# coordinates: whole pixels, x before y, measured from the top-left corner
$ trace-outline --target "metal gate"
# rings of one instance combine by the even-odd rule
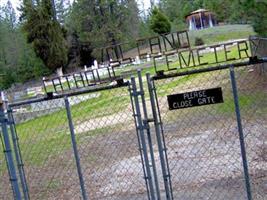
[[[233,200],[248,199],[266,199],[266,175],[267,169],[266,164],[267,112],[267,73],[259,73],[258,67],[247,62],[230,65],[224,65],[166,75],[162,74],[151,77],[147,73],[145,83],[143,83],[141,72],[138,73],[139,89],[136,89],[135,79],[132,78],[134,93],[140,96],[140,102],[135,103],[140,123],[143,121],[143,127],[142,131],[147,132],[147,142],[151,156],[149,162],[151,177],[151,191],[154,190],[154,195],[151,195],[151,199],[181,199],[185,200],[214,199],[229,199]],[[177,101],[172,101],[170,96],[174,96]],[[143,111],[138,111],[139,107],[143,107]],[[211,94],[211,90],[217,92]],[[149,107],[149,112],[145,110]]]
[[[47,199],[119,199],[142,200],[148,198],[146,182],[144,178],[145,171],[143,157],[140,157],[140,146],[143,140],[136,136],[136,123],[133,116],[131,100],[129,96],[130,85],[127,81],[121,84],[102,86],[77,93],[55,96],[50,99],[45,98],[10,104],[5,110],[1,110],[1,147],[0,167],[1,178],[0,185],[0,196],[4,199]]]

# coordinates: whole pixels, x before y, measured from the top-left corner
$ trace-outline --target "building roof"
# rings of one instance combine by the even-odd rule
[[[195,15],[195,14],[207,12],[212,13],[211,11],[204,9],[200,9],[196,10],[185,16],[185,18],[186,18],[191,15]]]
[[[208,10],[204,9],[199,9],[197,10],[196,10],[190,13],[191,14],[193,14],[201,12],[210,12]]]

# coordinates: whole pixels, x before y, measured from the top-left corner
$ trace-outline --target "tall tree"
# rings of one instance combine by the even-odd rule
[[[12,84],[16,82],[24,82],[30,79],[38,77],[46,73],[43,63],[37,58],[31,46],[26,43],[26,38],[22,31],[20,26],[17,22],[14,9],[11,3],[7,1],[7,4],[0,9],[0,70],[0,74],[4,74],[1,76],[0,87],[1,89],[9,87]]]
[[[81,41],[86,42],[91,49],[98,47],[100,47],[117,44],[117,43],[137,37],[137,31],[139,26],[139,22],[138,9],[136,1],[132,0],[79,0],[74,3],[67,23],[69,28],[72,32],[76,31]],[[93,55],[97,56],[96,54]]]
[[[171,25],[169,19],[156,7],[154,7],[152,11],[150,22],[150,27],[155,33],[162,34],[169,33],[171,30]]]
[[[256,0],[245,0],[241,2],[240,2],[244,13],[245,10],[249,15],[249,21],[250,19],[255,30],[259,35],[263,36],[267,36],[267,0],[258,1]]]
[[[203,8],[210,10],[214,12],[218,21],[223,22],[239,23],[243,21],[248,21],[248,12],[240,8],[243,0],[188,0],[160,0],[159,5],[163,11],[169,18],[171,22],[175,29],[186,28],[185,16],[191,12],[198,9]],[[250,0],[244,0],[245,1],[252,1]]]
[[[193,6],[192,1],[184,0],[161,0],[159,3],[159,5],[163,12],[164,12],[171,22],[172,25],[175,30],[179,29],[183,29],[186,27],[185,23],[185,19],[184,17],[194,9],[194,4]]]
[[[38,5],[34,5],[28,0],[24,0],[24,4],[22,9],[23,11],[23,15],[24,19],[23,24],[24,30],[26,31],[27,37],[28,42],[32,44],[37,56],[42,60],[47,67],[53,71],[57,69],[65,66],[67,62],[67,47],[65,37],[65,32],[57,20],[55,20],[52,5],[50,0],[42,0]]]

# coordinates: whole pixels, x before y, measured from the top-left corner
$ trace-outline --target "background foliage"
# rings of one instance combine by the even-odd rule
[[[161,34],[165,34],[170,32],[171,30],[171,25],[168,18],[156,7],[154,7],[151,14],[150,25],[150,29],[154,31],[156,33]]]

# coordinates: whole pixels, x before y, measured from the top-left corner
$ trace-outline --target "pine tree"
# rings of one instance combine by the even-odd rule
[[[74,2],[70,14],[70,16],[67,20],[67,26],[71,32],[77,32],[79,37],[80,41],[85,42],[91,50],[93,49],[117,44],[125,41],[134,40],[138,35],[139,20],[137,3],[133,0],[108,0],[104,1],[100,0],[79,0]],[[96,59],[99,55],[99,51],[95,50],[93,54]]]
[[[27,38],[28,42],[32,44],[35,52],[37,56],[41,59],[48,68],[54,71],[58,68],[61,68],[65,66],[67,62],[67,47],[65,37],[65,31],[58,22],[54,19],[53,14],[53,9],[50,0],[43,0],[34,7],[30,1],[24,0],[23,15],[24,19],[23,26],[27,34]]]
[[[248,0],[244,0],[246,1],[242,2],[242,6],[243,10],[249,13],[249,17],[251,21],[255,31],[260,35],[263,36],[267,36],[267,1],[262,1]]]
[[[156,33],[161,34],[169,33],[171,30],[171,25],[169,19],[156,7],[154,7],[152,11],[150,22],[150,26],[151,30],[152,30]]]
[[[30,79],[35,78],[47,73],[43,64],[41,60],[37,58],[31,46],[26,43],[26,38],[21,29],[20,24],[17,23],[16,15],[11,3],[7,1],[7,4],[0,9],[0,70],[0,74],[3,74],[0,81],[0,89],[7,88],[12,84],[16,82],[24,82]]]

